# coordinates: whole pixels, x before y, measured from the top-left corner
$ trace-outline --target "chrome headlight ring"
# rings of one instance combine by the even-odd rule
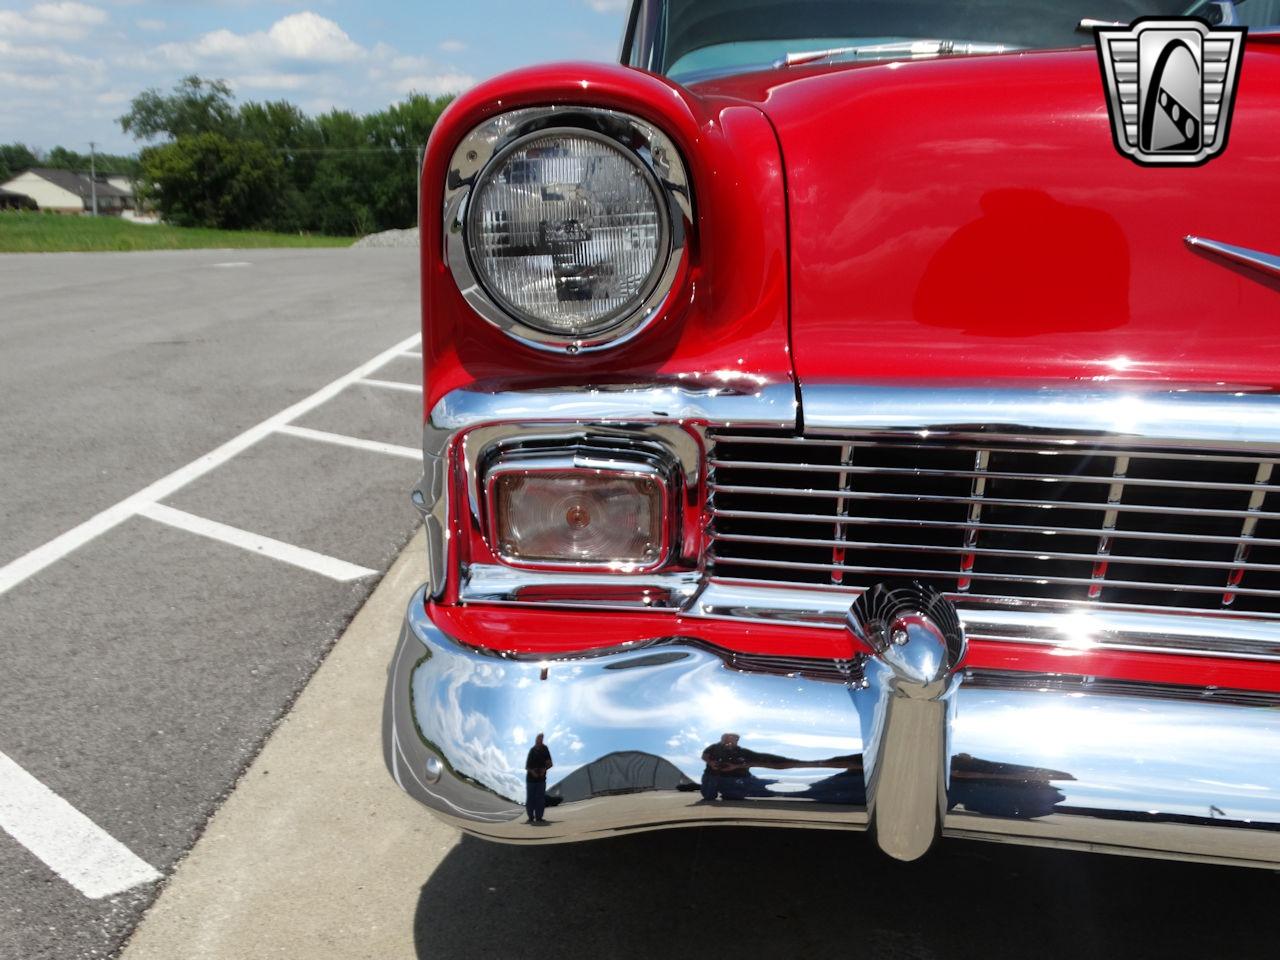
[[[621,345],[640,333],[662,312],[686,257],[687,236],[692,224],[692,202],[686,169],[672,140],[654,126],[630,114],[599,108],[557,105],[516,110],[496,116],[475,128],[459,143],[451,158],[443,205],[444,250],[446,261],[465,300],[480,316],[512,338],[535,349],[562,354],[597,351]],[[662,233],[657,265],[638,298],[605,329],[588,335],[559,335],[534,327],[503,307],[487,290],[473,262],[468,237],[469,203],[489,172],[525,140],[558,132],[593,135],[622,150],[657,186]]]

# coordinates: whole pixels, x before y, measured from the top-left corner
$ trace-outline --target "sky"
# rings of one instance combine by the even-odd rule
[[[614,60],[620,43],[628,0],[171,0],[157,3],[150,0],[0,0],[0,143],[20,142],[45,150],[57,145],[86,153],[91,140],[105,153],[132,153],[139,147],[115,122],[138,92],[151,87],[167,90],[188,73],[228,80],[240,100],[287,99],[313,114],[337,107],[362,112],[380,109],[414,91],[432,95],[460,91],[485,78],[522,65],[568,59]]]

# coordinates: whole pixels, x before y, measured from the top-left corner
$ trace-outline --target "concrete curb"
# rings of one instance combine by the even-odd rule
[[[145,916],[120,954],[123,960],[228,960],[253,957],[370,958],[414,958],[413,919],[423,881],[458,842],[459,834],[430,817],[393,784],[383,765],[380,744],[381,703],[386,674],[408,598],[425,577],[423,536],[419,530],[350,625]]]

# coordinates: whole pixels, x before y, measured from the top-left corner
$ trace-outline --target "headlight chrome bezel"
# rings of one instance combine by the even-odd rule
[[[634,338],[663,314],[687,259],[687,238],[692,225],[692,205],[687,172],[674,142],[652,124],[630,114],[599,108],[560,105],[522,109],[498,115],[476,127],[459,144],[452,156],[445,189],[443,216],[445,259],[461,294],[476,313],[505,334],[534,349],[568,355],[614,348]],[[562,335],[535,327],[502,305],[486,288],[473,264],[469,240],[470,200],[492,171],[526,140],[559,132],[569,135],[582,134],[604,140],[627,155],[655,184],[662,230],[657,264],[643,293],[606,328],[586,335]]]

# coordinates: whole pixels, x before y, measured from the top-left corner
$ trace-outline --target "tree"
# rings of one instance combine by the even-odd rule
[[[95,154],[92,164],[90,154],[80,153],[57,145],[41,159],[40,165],[48,168],[81,172],[87,172],[92,168],[99,174],[115,174],[136,178],[140,168],[137,158],[133,157],[99,153]]]
[[[321,151],[309,192],[312,228],[325,233],[343,235],[368,233],[377,228],[372,201],[376,172],[371,162],[372,153],[368,148],[365,119],[348,111],[335,110],[316,118],[321,137]]]
[[[139,140],[153,140],[165,135],[175,138],[213,132],[232,138],[237,134],[238,116],[232,102],[232,90],[224,80],[206,80],[194,74],[181,80],[167,96],[152,88],[144,91],[132,100],[129,112],[118,119],[122,129]]]
[[[142,150],[141,195],[154,202],[164,217],[178,224],[318,231],[333,234],[362,234],[377,230],[412,226],[417,220],[417,182],[420,152],[450,98],[415,95],[380,112],[365,116],[338,110],[313,118],[286,101],[250,102],[235,107],[230,87],[224,81],[188,76],[167,95],[150,88],[133,99],[129,113],[119,119],[123,129],[141,140],[167,140]]]
[[[450,102],[450,97],[430,97],[413,93],[405,100],[366,118],[369,144],[376,149],[378,174],[373,180],[373,207],[378,229],[403,228],[417,223],[417,183],[420,153],[439,117]]]
[[[148,184],[147,194],[156,204],[164,219],[179,226],[199,226],[232,229],[264,228],[272,226],[278,213],[284,179],[283,165],[279,156],[259,142],[229,139],[220,133],[206,132],[181,137],[169,143],[145,149],[142,155],[143,175]]]
[[[239,112],[239,128],[241,137],[261,143],[278,154],[282,162],[285,175],[280,202],[271,228],[289,232],[310,229],[313,217],[310,193],[321,154],[323,142],[319,124],[296,106],[285,101],[270,101],[263,103],[251,102],[241,105]]]
[[[0,145],[0,182],[5,182],[27,169],[37,165],[37,158],[34,152],[22,143]]]

